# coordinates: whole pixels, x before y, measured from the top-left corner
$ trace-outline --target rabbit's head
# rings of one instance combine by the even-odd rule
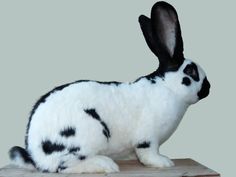
[[[174,91],[176,95],[183,99],[189,104],[195,103],[199,100],[204,98],[209,95],[210,84],[207,79],[206,75],[202,68],[197,64],[189,60],[184,58],[183,51],[183,43],[180,26],[177,13],[173,6],[165,2],[158,2],[152,7],[151,14],[151,18],[141,15],[139,18],[140,25],[144,36],[147,43],[152,52],[158,57],[159,61],[159,67],[155,73],[155,75],[163,78],[166,87]]]

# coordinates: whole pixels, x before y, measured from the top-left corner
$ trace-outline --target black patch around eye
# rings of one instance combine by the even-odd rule
[[[190,63],[192,64],[188,64],[183,71],[185,74],[193,78],[193,80],[198,81],[196,82],[200,81],[198,70],[197,65],[194,63]]]
[[[188,77],[184,77],[182,81],[182,84],[187,86],[191,85],[191,81]]]
[[[61,144],[55,143],[50,142],[52,141],[47,140],[45,141],[43,141],[42,144],[42,148],[45,154],[49,155],[53,153],[54,152],[59,152],[64,150],[65,148],[65,146]]]
[[[145,141],[143,142],[138,144],[137,147],[138,148],[149,148],[151,143],[149,141]]]
[[[75,128],[71,127],[67,127],[69,128],[66,128],[60,132],[60,135],[66,137],[75,136]]]

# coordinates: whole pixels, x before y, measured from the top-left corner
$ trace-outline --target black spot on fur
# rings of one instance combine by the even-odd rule
[[[45,169],[40,171],[42,171],[42,173],[49,173],[49,170]]]
[[[100,117],[97,113],[95,109],[85,109],[84,111],[89,115],[94,118],[100,121],[101,121]]]
[[[103,128],[103,133],[106,137],[108,139],[111,137],[109,128],[108,127],[105,122],[101,120],[100,116],[98,114],[95,109],[85,109],[84,111],[89,115],[100,122],[104,129]]]
[[[62,161],[59,165],[56,171],[57,173],[62,171],[68,168],[69,167],[67,167],[63,164],[66,162]]]
[[[76,130],[74,127],[69,127],[65,129],[60,132],[60,135],[66,137],[68,137],[75,136]]]
[[[111,137],[110,132],[105,122],[102,121],[100,122],[104,128],[103,133],[107,138],[107,139]]]
[[[182,81],[182,84],[187,86],[191,85],[191,81],[188,77],[184,77]]]
[[[64,170],[68,168],[65,166],[59,166],[57,170],[57,172],[63,171]]]
[[[155,84],[157,82],[154,80],[150,80],[152,84]]]
[[[197,83],[200,79],[199,76],[198,69],[197,65],[194,63],[190,63],[192,64],[188,64],[183,71],[185,74],[193,78],[193,80],[197,81]]]
[[[85,160],[86,158],[87,157],[82,155],[77,158],[80,160]]]
[[[209,94],[210,88],[210,84],[206,77],[205,78],[203,81],[201,90],[198,92],[198,95],[199,99],[202,99],[208,96]]]
[[[61,144],[55,143],[50,142],[52,141],[47,140],[45,141],[43,141],[42,144],[42,148],[45,154],[49,155],[53,153],[54,152],[59,152],[64,150],[65,148],[65,146]]]
[[[149,148],[151,143],[149,141],[145,141],[137,145],[137,148]]]
[[[35,166],[35,164],[30,155],[24,148],[17,146],[13,147],[12,147],[9,152],[10,159],[14,160],[14,159],[18,157],[16,156],[19,156],[23,159],[25,163],[29,164],[33,164],[31,165]]]
[[[68,149],[69,151],[69,153],[73,153],[73,154],[78,152],[79,150],[80,152],[80,147],[73,147]]]

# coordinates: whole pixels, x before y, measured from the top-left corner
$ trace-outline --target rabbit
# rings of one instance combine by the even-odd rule
[[[132,82],[103,82],[88,80],[81,80],[77,81],[57,87],[41,97],[36,103],[31,111],[27,128],[25,140],[25,148],[14,146],[9,151],[9,156],[13,163],[21,167],[31,169],[36,169],[42,172],[75,173],[110,173],[119,171],[119,167],[114,160],[122,158],[131,159],[138,159],[143,165],[158,168],[169,167],[174,166],[174,162],[159,152],[160,147],[173,133],[176,129],[189,106],[208,96],[210,89],[210,84],[203,69],[199,65],[188,59],[184,59],[183,48],[183,43],[180,26],[177,13],[173,6],[165,2],[161,1],[154,4],[151,11],[151,17],[149,18],[143,15],[139,17],[140,26],[146,42],[149,47],[159,60],[159,66],[157,70],[148,75],[139,78]]]

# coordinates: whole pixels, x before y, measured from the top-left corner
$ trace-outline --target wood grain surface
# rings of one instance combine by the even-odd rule
[[[0,169],[0,177],[220,177],[220,175],[216,172],[210,169],[191,159],[176,159],[172,161],[176,162],[174,167],[166,168],[160,168],[162,169],[146,167],[141,164],[137,161],[134,160],[130,161],[117,161],[120,167],[120,172],[118,173],[102,174],[69,174],[47,173],[41,173],[36,171],[32,171],[20,168],[14,167],[16,166],[10,165],[6,166]]]

